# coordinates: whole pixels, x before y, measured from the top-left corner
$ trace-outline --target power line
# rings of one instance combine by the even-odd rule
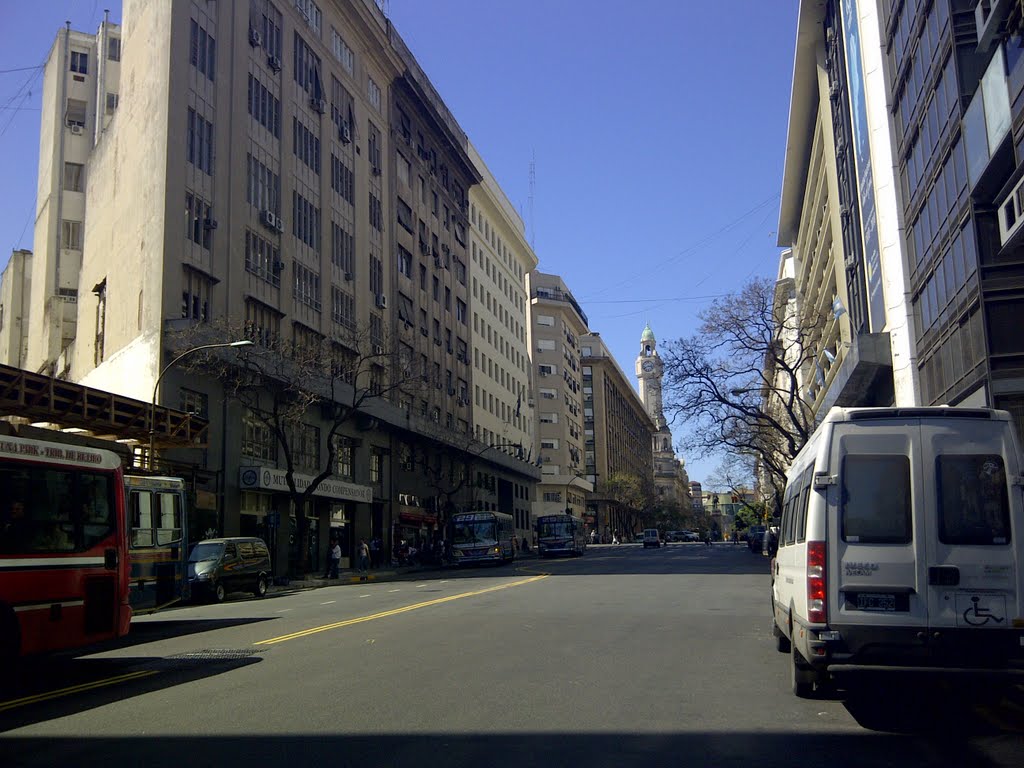
[[[44,65],[40,64],[35,66],[18,68],[4,69],[0,69],[0,74],[7,74],[26,71],[33,70],[42,69]]]

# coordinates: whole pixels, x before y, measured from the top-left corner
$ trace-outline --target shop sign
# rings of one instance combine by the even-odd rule
[[[289,493],[285,470],[265,467],[240,467],[240,487],[245,490],[263,490]],[[321,482],[312,495],[315,496],[342,500],[368,503],[372,503],[372,488],[329,478]],[[311,484],[313,476],[297,473],[293,473],[296,489],[301,492]]]

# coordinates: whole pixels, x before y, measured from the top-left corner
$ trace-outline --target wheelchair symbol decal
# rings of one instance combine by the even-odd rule
[[[990,608],[980,604],[981,597],[975,595],[970,598],[972,605],[967,608],[963,613],[963,618],[965,622],[973,626],[983,626],[987,624],[991,621],[998,625],[1005,620],[1005,617],[998,616],[991,612]]]

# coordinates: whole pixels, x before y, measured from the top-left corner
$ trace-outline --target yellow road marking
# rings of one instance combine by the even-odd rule
[[[0,702],[0,712],[77,693],[83,692],[131,680],[135,680],[155,674],[157,670],[148,670],[129,673],[114,677],[81,684],[62,689],[46,692],[8,701]]]
[[[326,631],[345,627],[374,620],[392,616],[469,597],[476,596],[534,582],[548,577],[547,573],[517,581],[474,591],[462,593],[406,606],[399,608],[320,626],[265,640],[256,642],[255,645],[267,645],[276,644]]]

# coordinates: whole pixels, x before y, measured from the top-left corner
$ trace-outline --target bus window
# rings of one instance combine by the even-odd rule
[[[179,541],[182,537],[181,510],[181,499],[179,494],[175,492],[157,493],[160,518],[156,533],[157,545],[164,545]]]
[[[131,547],[148,547],[154,545],[152,503],[152,494],[148,491],[131,491],[130,496],[131,540]]]

